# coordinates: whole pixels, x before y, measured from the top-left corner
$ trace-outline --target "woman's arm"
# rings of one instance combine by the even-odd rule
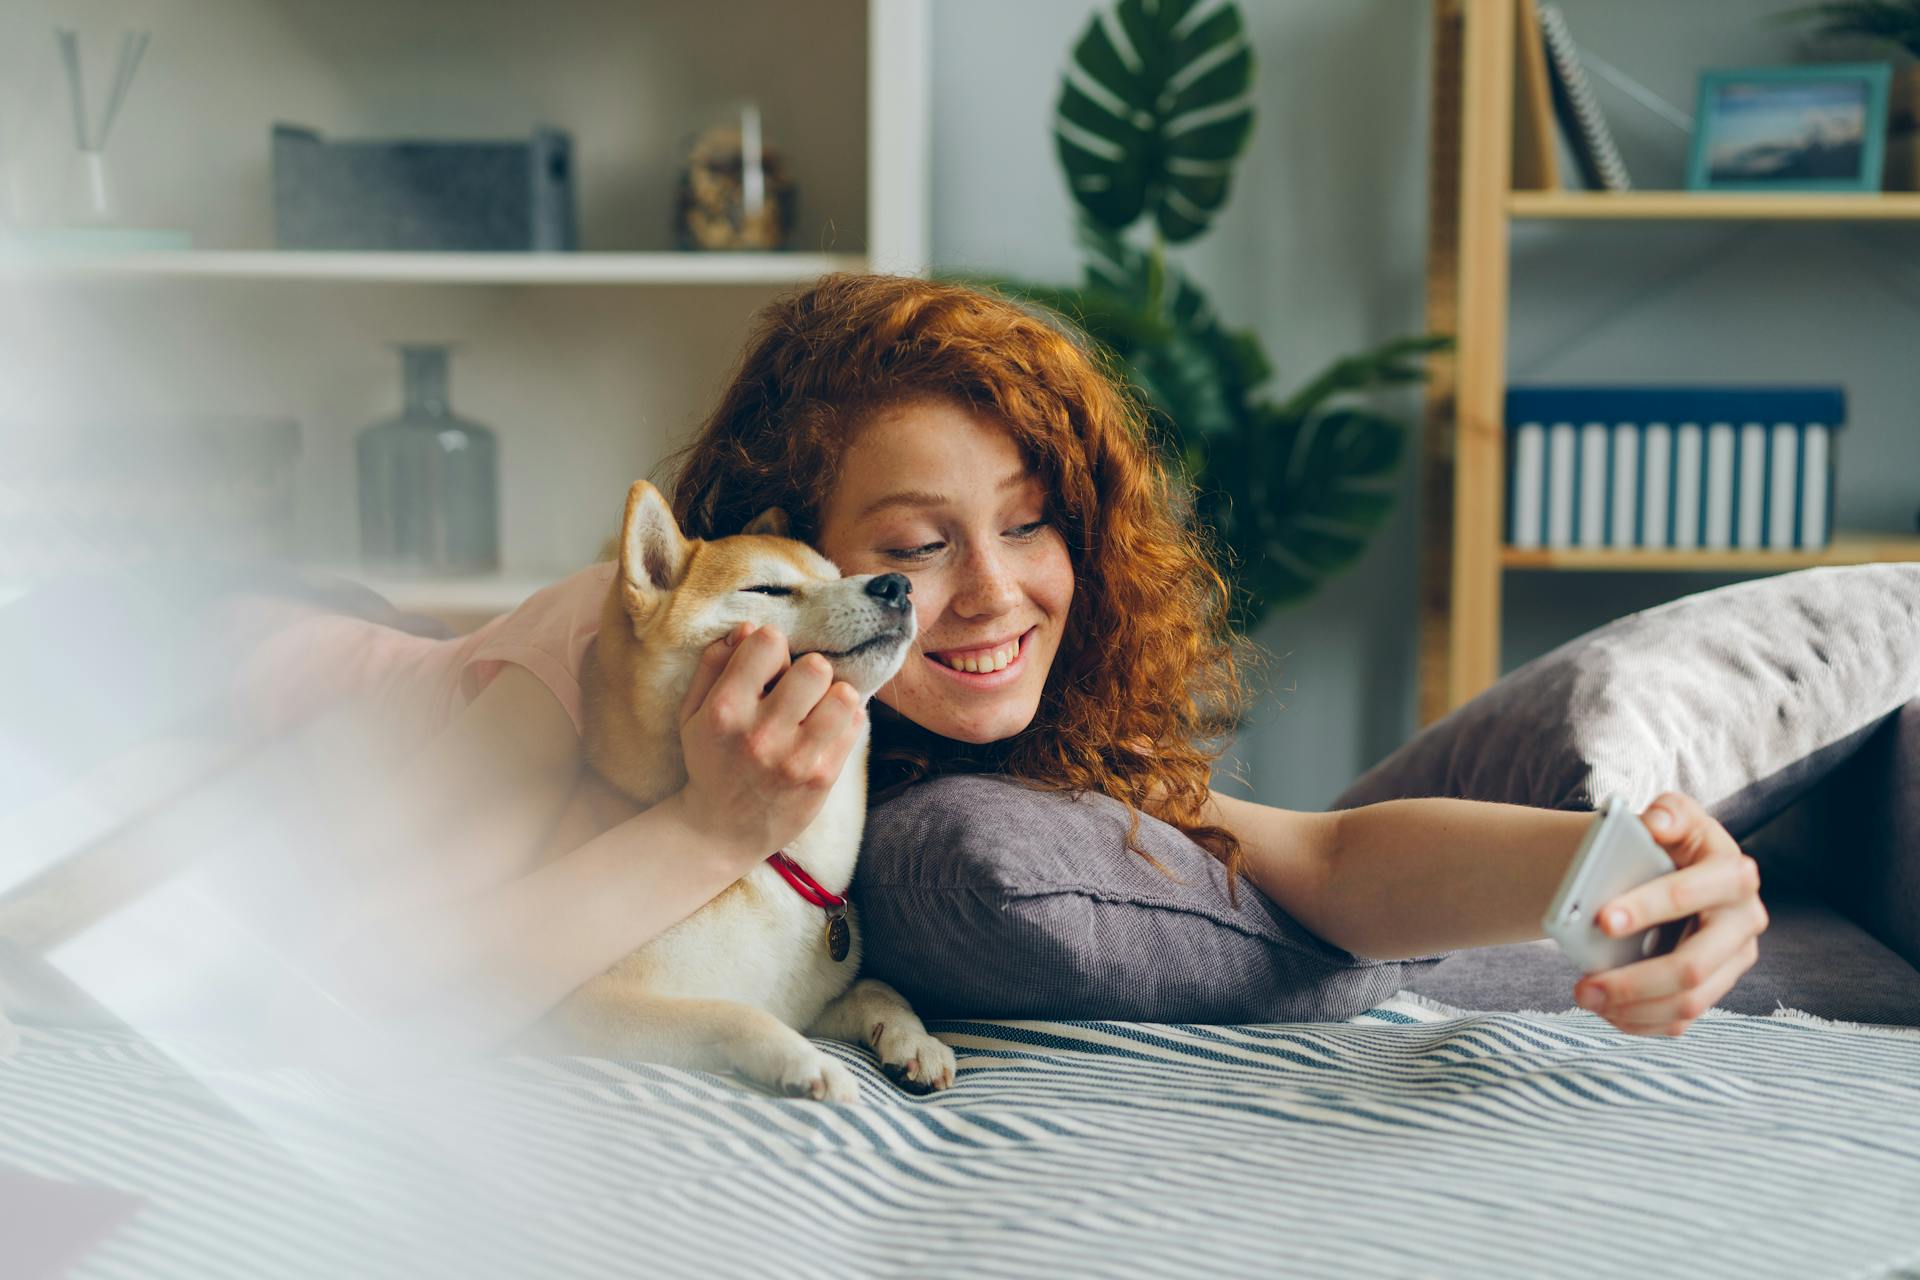
[[[1543,937],[1540,921],[1594,814],[1444,798],[1394,800],[1324,814],[1296,813],[1215,794],[1218,820],[1241,838],[1252,882],[1314,933],[1360,957],[1395,959]],[[1698,914],[1698,928],[1674,952],[1583,979],[1578,994],[1600,996],[1607,1019],[1628,1030],[1678,1033],[1752,965],[1768,917],[1758,899],[1758,867],[1694,800],[1667,792],[1642,817],[1679,868],[1600,907],[1626,912],[1618,925],[1600,918],[1614,936]]]
[[[580,779],[583,767],[582,744],[569,716],[553,693],[525,668],[508,664],[465,709],[395,776],[374,781],[338,836],[364,865],[364,893],[355,914],[366,916],[458,898],[504,883],[530,871]]]
[[[391,1026],[405,1026],[408,1035],[438,1054],[490,1049],[533,1023],[574,989],[710,901],[754,863],[753,853],[720,844],[689,815],[687,793],[683,790],[525,876],[457,901],[438,903],[372,923],[337,951],[329,988],[357,1013]]]
[[[1329,835],[1321,847],[1320,894],[1307,907],[1313,918],[1301,920],[1322,937],[1360,956],[1393,959],[1541,938],[1540,919],[1594,814],[1456,799],[1426,798],[1394,800],[1327,814]]]

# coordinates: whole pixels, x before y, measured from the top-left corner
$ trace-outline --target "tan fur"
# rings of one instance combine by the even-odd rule
[[[849,1101],[855,1097],[852,1076],[799,1032],[870,1044],[890,1074],[916,1092],[952,1084],[952,1051],[928,1034],[899,993],[877,980],[853,981],[860,959],[859,928],[850,910],[852,949],[843,961],[833,962],[824,944],[826,914],[796,893],[770,864],[762,863],[716,898],[568,998],[535,1033],[587,1051],[715,1070],[729,1067],[766,1086],[816,1098]],[[794,653],[831,653],[836,675],[866,697],[892,676],[912,646],[912,611],[891,610],[866,591],[873,575],[847,579],[808,546],[786,538],[783,514],[766,512],[743,535],[711,541],[684,540],[657,489],[641,480],[630,491],[617,548],[620,565],[603,608],[602,624],[582,670],[586,755],[594,773],[638,811],[672,794],[688,782],[680,747],[678,713],[703,649],[744,619],[780,627]],[[864,731],[818,816],[785,850],[826,890],[844,896],[853,874],[865,816],[867,736]],[[781,598],[742,590],[753,585],[788,586],[795,594]]]

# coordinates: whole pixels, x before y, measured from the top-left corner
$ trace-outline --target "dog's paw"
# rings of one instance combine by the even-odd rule
[[[855,1077],[842,1063],[818,1051],[809,1049],[810,1056],[798,1059],[780,1076],[779,1089],[788,1096],[840,1103],[858,1102],[858,1091]]]
[[[910,1025],[897,1029],[888,1023],[876,1023],[870,1034],[870,1042],[879,1058],[884,1073],[907,1093],[920,1094],[952,1087],[955,1078],[956,1060],[950,1048],[918,1026]]]

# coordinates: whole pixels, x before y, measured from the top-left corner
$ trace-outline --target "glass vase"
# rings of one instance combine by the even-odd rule
[[[499,569],[496,435],[489,428],[454,416],[448,400],[448,346],[408,343],[401,346],[405,403],[400,416],[363,428],[357,439],[361,548],[364,565],[376,571],[404,575],[483,573]]]

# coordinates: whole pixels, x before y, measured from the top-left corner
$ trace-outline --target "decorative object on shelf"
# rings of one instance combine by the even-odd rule
[[[294,465],[300,451],[299,425],[290,419],[198,416],[3,424],[0,435],[0,578],[14,582],[173,557],[241,560],[290,558],[293,549]]]
[[[112,83],[102,110],[97,131],[89,131],[77,32],[63,28],[55,31],[66,74],[76,145],[67,212],[74,222],[100,224],[111,222],[116,214],[105,162],[105,146],[151,36],[145,31],[124,33]]]
[[[1834,445],[1845,418],[1845,392],[1838,386],[1711,387],[1707,386],[1533,386],[1508,389],[1505,409],[1509,443],[1506,526],[1508,546],[1526,549],[1545,547],[1800,550],[1827,547],[1833,523]]]
[[[448,344],[401,344],[405,404],[400,416],[362,429],[357,442],[361,547],[364,566],[378,572],[405,574],[490,572],[499,568],[497,446],[492,430],[453,415],[448,398]]]
[[[687,156],[680,179],[675,222],[676,245],[682,250],[778,250],[785,246],[793,226],[797,191],[780,156],[763,141],[759,108],[751,102],[742,108],[739,122],[716,126],[699,135]]]
[[[54,39],[63,66],[75,146],[70,158],[63,203],[54,217],[62,225],[6,228],[0,247],[9,250],[129,250],[182,249],[190,247],[190,237],[185,231],[135,228],[120,225],[127,212],[106,160],[106,147],[127,100],[135,76],[151,38],[150,31],[123,32],[116,66],[95,124],[88,107],[79,34],[72,30],[57,28]],[[0,227],[14,220],[12,176],[6,174],[9,209],[0,209]]]
[[[1882,62],[1709,70],[1701,73],[1695,131],[1688,170],[1688,189],[1731,191],[1835,191],[1878,192],[1881,188],[1891,68]]]
[[[1231,592],[1235,624],[1249,635],[1275,607],[1300,603],[1359,558],[1391,513],[1407,426],[1359,397],[1384,387],[1424,379],[1419,357],[1451,345],[1450,337],[1433,335],[1392,340],[1373,350],[1337,359],[1281,401],[1262,390],[1273,372],[1255,334],[1224,325],[1198,287],[1165,260],[1165,244],[1192,241],[1207,230],[1227,199],[1232,170],[1253,128],[1253,57],[1238,4],[1224,2],[1190,25],[1181,3],[1146,11],[1134,0],[1094,13],[1077,42],[1057,100],[1053,131],[1067,186],[1078,207],[1075,233],[1085,255],[1084,283],[1060,287],[968,273],[942,273],[944,278],[983,285],[1056,311],[1114,354],[1114,366],[1148,406],[1157,437],[1193,486],[1195,511]],[[1123,234],[1143,214],[1154,224],[1152,245],[1136,247]],[[1125,29],[1134,51],[1123,57],[1108,33]]]
[[[272,128],[272,172],[276,246],[285,250],[572,251],[576,244],[572,143],[566,131],[538,126],[527,140],[386,141],[380,140],[326,141],[314,130],[277,122]]]
[[[1563,15],[1554,4],[1538,5],[1538,20],[1545,42],[1554,110],[1586,188],[1598,190],[1623,191],[1632,189],[1629,175],[1586,76],[1579,50],[1573,41]]]

